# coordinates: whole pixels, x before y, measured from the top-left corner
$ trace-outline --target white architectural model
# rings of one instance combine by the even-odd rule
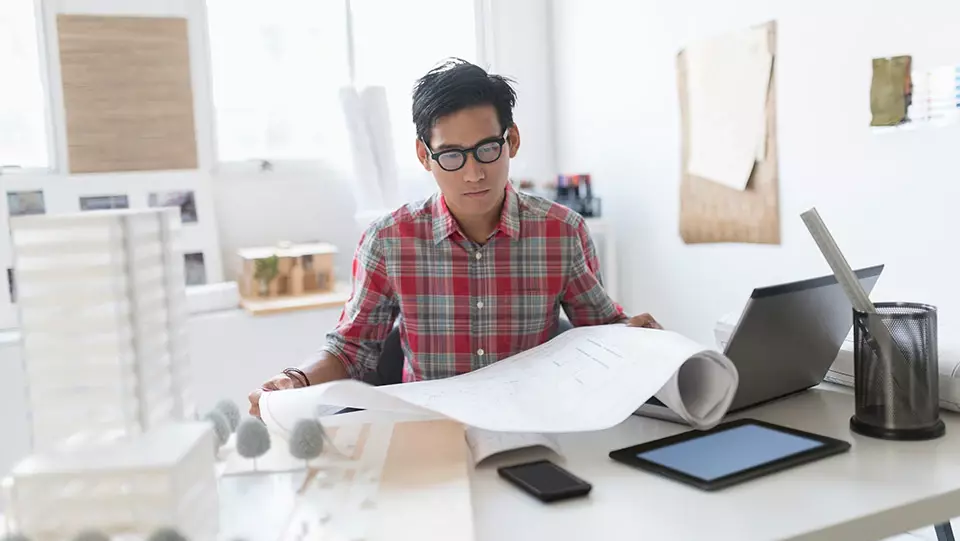
[[[166,421],[186,419],[191,406],[187,400],[189,358],[185,341],[185,302],[184,259],[178,248],[180,221],[177,208],[86,212],[78,214],[19,217],[11,220],[23,353],[34,452],[43,451],[66,441],[88,441],[110,436],[138,434]]]
[[[219,502],[214,462],[214,436],[207,422],[171,423],[140,435],[108,443],[88,443],[33,455],[20,463],[12,473],[13,484],[9,504],[16,530],[34,541],[58,541],[72,538],[82,531],[93,528],[112,536],[128,534],[141,538],[160,528],[173,528],[190,540],[214,540],[219,530]]]
[[[214,539],[219,528],[214,436],[210,422],[186,420],[193,414],[187,395],[189,362],[184,328],[186,306],[183,256],[178,247],[180,224],[179,208],[178,209],[116,210],[16,218],[11,223],[21,325],[22,353],[25,367],[33,453],[14,468],[8,492],[9,526],[34,541],[71,539],[84,530],[95,529],[112,536],[128,533],[145,537],[158,528],[173,528],[191,540]]]

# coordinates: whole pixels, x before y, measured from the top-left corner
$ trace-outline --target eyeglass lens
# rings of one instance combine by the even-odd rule
[[[497,160],[500,156],[502,148],[500,142],[490,142],[476,148],[473,153],[478,162],[485,163],[491,163]],[[437,160],[441,167],[449,171],[457,170],[463,166],[465,162],[465,152],[461,151],[448,151],[440,154]]]

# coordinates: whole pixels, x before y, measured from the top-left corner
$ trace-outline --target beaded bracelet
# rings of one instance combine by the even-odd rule
[[[305,373],[301,370],[297,368],[288,368],[284,369],[282,373],[286,375],[292,379],[296,379],[302,383],[304,387],[310,386],[310,382]]]

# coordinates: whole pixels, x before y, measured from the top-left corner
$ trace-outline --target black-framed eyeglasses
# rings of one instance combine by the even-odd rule
[[[433,152],[424,140],[424,143],[432,159],[438,163],[443,170],[451,172],[459,170],[465,165],[468,154],[473,154],[474,158],[480,163],[488,164],[496,161],[500,158],[506,139],[507,131],[500,137],[495,139],[484,141],[473,147],[465,149],[451,149],[438,152]]]

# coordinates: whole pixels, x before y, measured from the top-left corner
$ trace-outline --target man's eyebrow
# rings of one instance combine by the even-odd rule
[[[462,150],[468,147],[464,147],[460,145],[452,144],[445,144],[437,146],[434,150],[434,152],[439,152],[447,150]],[[499,136],[491,136],[477,142],[474,146],[478,146],[499,139]]]

